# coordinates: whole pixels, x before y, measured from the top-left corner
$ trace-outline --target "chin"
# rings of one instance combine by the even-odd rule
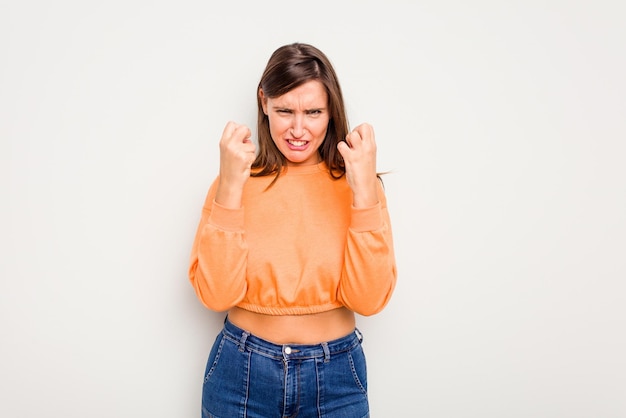
[[[300,156],[293,158],[288,157],[290,156],[285,156],[288,163],[296,164],[300,164],[305,163],[311,159],[311,156]]]

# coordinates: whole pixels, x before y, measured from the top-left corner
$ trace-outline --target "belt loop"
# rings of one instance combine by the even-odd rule
[[[363,342],[363,336],[361,332],[356,328],[355,327],[355,331],[354,331],[359,341],[359,342]]]
[[[329,345],[325,342],[321,343],[324,353],[324,363],[329,363],[330,359],[330,352],[328,346]]]
[[[249,337],[250,333],[245,331],[242,334],[242,335],[239,342],[239,350],[240,352],[244,352],[247,338]]]

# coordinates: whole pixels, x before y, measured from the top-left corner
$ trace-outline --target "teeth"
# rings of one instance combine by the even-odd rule
[[[306,144],[306,141],[292,140],[287,141],[292,145],[297,146],[302,146]]]

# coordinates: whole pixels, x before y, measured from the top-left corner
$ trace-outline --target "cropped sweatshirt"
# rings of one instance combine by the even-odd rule
[[[228,209],[214,201],[219,178],[214,181],[208,192],[192,249],[189,272],[190,280],[200,301],[211,310],[224,311],[236,306],[257,313],[272,315],[298,315],[319,313],[344,306],[360,315],[372,315],[383,309],[392,295],[397,277],[390,221],[382,186],[378,183],[378,204],[367,208],[352,207],[352,192],[345,178],[332,179],[324,162],[317,165],[288,167],[269,189],[274,176],[250,177],[245,186],[241,209]]]

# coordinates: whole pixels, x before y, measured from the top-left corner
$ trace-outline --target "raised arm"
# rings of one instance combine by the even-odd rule
[[[209,190],[203,207],[202,214],[192,249],[189,272],[189,278],[199,298],[207,308],[217,311],[224,311],[234,306],[242,300],[247,290],[246,273],[248,249],[244,237],[244,209],[241,205],[243,188],[250,175],[250,169],[255,153],[255,146],[250,140],[250,130],[244,126],[229,122],[224,129],[220,143],[220,174]]]
[[[371,315],[379,312],[386,306],[395,288],[397,273],[390,220],[383,189],[376,172],[376,146],[373,128],[368,124],[361,124],[347,136],[346,141],[338,144],[338,149],[345,160],[347,181],[353,192],[352,218],[347,236],[342,276],[338,291],[338,296],[344,305],[361,315]]]

